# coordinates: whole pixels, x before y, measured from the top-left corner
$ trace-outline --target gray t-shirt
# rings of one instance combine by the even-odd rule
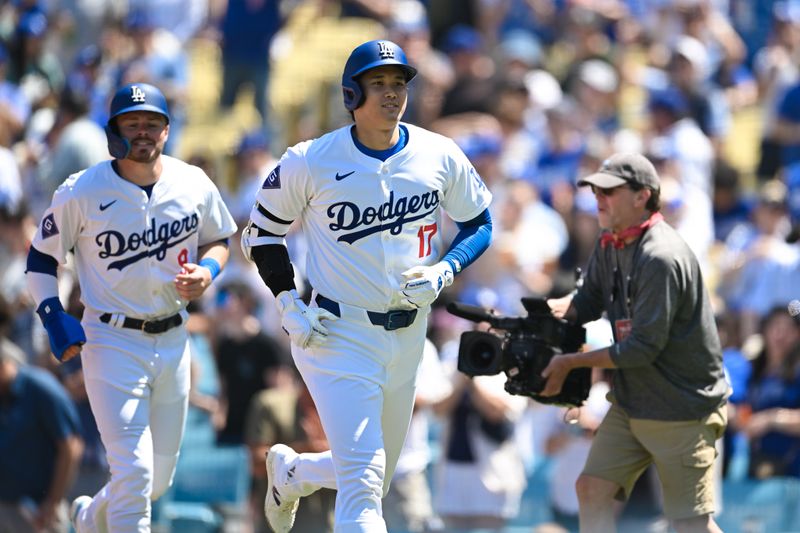
[[[702,418],[720,406],[730,394],[724,375],[721,348],[710,300],[704,284],[697,259],[677,232],[664,221],[655,224],[636,241],[621,249],[597,245],[589,261],[586,279],[572,301],[581,324],[597,319],[605,311],[614,331],[615,344],[610,348],[610,355],[617,368],[614,374],[612,398],[632,418],[678,421]]]

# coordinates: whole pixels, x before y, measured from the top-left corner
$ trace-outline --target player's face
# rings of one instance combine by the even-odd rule
[[[143,111],[136,111],[118,116],[116,120],[120,135],[130,141],[131,147],[128,159],[138,162],[145,163],[152,162],[160,156],[168,137],[169,127],[165,117],[158,113]]]
[[[365,96],[365,102],[354,113],[357,124],[364,126],[383,127],[394,127],[401,118],[406,108],[407,102],[407,84],[404,72],[401,68],[394,66],[383,66],[367,71],[359,80]]]

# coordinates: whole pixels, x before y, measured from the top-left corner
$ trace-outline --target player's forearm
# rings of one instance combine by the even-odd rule
[[[492,230],[492,220],[487,208],[481,214],[470,221],[458,224],[459,230],[448,251],[442,259],[450,263],[453,268],[453,273],[456,274],[480,257],[490,245]]]
[[[224,241],[215,241],[217,242],[207,244],[199,247],[198,252],[198,263],[205,259],[212,259],[218,262],[221,270],[225,267],[230,255],[228,244]]]
[[[58,296],[58,280],[56,276],[35,272],[28,271],[26,274],[26,284],[30,295],[34,302],[34,308],[38,308],[42,302],[50,298]]]
[[[58,295],[57,262],[53,257],[40,252],[33,247],[31,247],[28,254],[26,269],[26,283],[30,294],[37,308],[44,300]]]

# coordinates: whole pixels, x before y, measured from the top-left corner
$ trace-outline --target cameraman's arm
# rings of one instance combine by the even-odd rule
[[[577,319],[577,311],[572,305],[573,294],[571,293],[561,298],[549,299],[548,298],[547,303],[550,308],[552,314],[558,318],[562,318],[570,322],[575,322]]]
[[[584,367],[616,368],[610,355],[609,347],[586,352],[571,353],[554,356],[541,374],[548,381],[540,394],[543,396],[552,396],[559,393],[568,374],[572,369]]]

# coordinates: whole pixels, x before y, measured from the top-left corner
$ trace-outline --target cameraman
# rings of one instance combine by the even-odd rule
[[[676,231],[664,221],[660,211],[660,183],[655,169],[648,159],[638,154],[616,154],[604,161],[598,172],[578,181],[579,186],[590,185],[597,201],[599,225],[604,229],[590,258],[584,283],[573,295],[547,301],[554,315],[582,324],[598,319],[604,311],[613,326],[615,343],[609,347],[582,353],[568,353],[554,357],[541,374],[547,381],[542,396],[557,395],[571,369],[582,367],[614,368],[613,384],[608,396],[612,406],[597,430],[585,467],[576,484],[581,533],[615,531],[613,499],[626,499],[639,476],[654,463],[662,484],[665,514],[678,532],[722,532],[711,516],[715,512],[712,470],[716,455],[715,444],[726,426],[725,402],[730,392],[723,373],[721,349],[710,302],[696,258]]]

